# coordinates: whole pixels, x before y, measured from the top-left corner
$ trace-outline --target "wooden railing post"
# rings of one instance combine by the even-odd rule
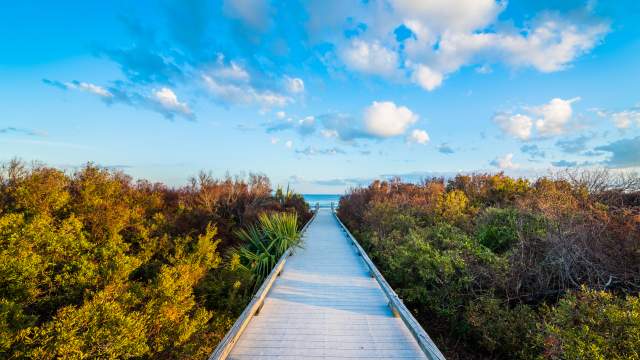
[[[372,275],[376,280],[382,289],[389,302],[389,306],[394,316],[401,318],[416,340],[421,349],[430,360],[444,360],[445,358],[432,340],[388,283],[387,282],[361,246],[338,217],[336,213],[334,215],[337,221],[345,233],[347,237],[355,247],[357,252],[362,258]]]
[[[252,317],[259,315],[260,311],[263,307],[265,298],[273,285],[276,279],[281,273],[288,258],[292,253],[293,248],[289,248],[281,257],[262,284],[252,299],[231,328],[210,356],[208,360],[225,360],[247,326]],[[317,215],[317,210],[305,225],[300,232],[301,236],[304,236],[307,229]]]

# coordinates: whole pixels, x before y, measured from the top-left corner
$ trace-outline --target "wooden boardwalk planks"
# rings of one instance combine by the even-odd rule
[[[427,358],[414,336],[401,317],[395,317],[389,305],[389,300],[376,280],[371,277],[369,268],[336,219],[329,209],[321,209],[306,231],[303,248],[297,249],[287,261],[281,273],[268,293],[259,314],[251,318],[230,352],[228,359],[338,359],[342,358],[379,359],[423,359]]]

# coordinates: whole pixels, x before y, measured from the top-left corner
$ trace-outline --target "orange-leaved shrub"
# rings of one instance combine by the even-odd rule
[[[359,240],[387,279],[428,332],[451,359],[539,359],[637,359],[640,346],[637,326],[640,265],[640,178],[631,174],[616,175],[602,170],[558,174],[533,180],[511,178],[503,174],[460,175],[447,181],[436,178],[417,183],[404,183],[398,179],[373,182],[369,187],[352,189],[340,200],[338,215]]]
[[[0,358],[29,358],[48,359],[69,358],[202,359],[208,356],[248,302],[254,285],[252,276],[240,267],[230,250],[243,244],[233,233],[245,225],[254,223],[262,212],[295,212],[302,223],[310,217],[309,208],[300,195],[290,193],[286,196],[273,193],[268,179],[262,175],[217,179],[203,173],[184,187],[170,188],[161,184],[133,180],[123,173],[89,164],[72,173],[36,164],[29,166],[17,160],[1,165],[0,172]]]

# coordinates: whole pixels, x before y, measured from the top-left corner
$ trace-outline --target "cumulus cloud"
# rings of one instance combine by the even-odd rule
[[[405,18],[415,19],[439,32],[450,31],[470,31],[487,26],[495,20],[497,16],[503,9],[505,4],[499,1],[489,0],[438,0],[424,1],[402,0],[391,0],[392,6]]]
[[[601,117],[610,119],[613,123],[616,128],[623,130],[627,129],[635,125],[640,127],[640,107],[632,107],[634,108],[627,109],[620,111],[611,111],[599,110],[595,113]]]
[[[605,165],[616,168],[621,168],[636,167],[640,166],[640,135],[639,137],[618,140],[606,145],[596,147],[595,151],[603,151],[610,154],[604,163]]]
[[[380,102],[374,101],[370,106],[365,109],[364,115],[364,119],[365,130],[371,135],[383,138],[401,135],[404,134],[408,127],[417,121],[418,116],[404,106],[398,106],[394,103],[389,101],[384,101]]]
[[[533,130],[535,129],[537,137],[542,138],[547,138],[563,134],[568,130],[568,126],[573,114],[572,104],[580,99],[577,97],[567,100],[559,98],[554,98],[547,103],[537,106],[525,106],[520,109],[523,113],[499,112],[494,115],[493,120],[500,128],[504,133],[520,140],[531,140],[534,136]]]
[[[304,136],[318,132],[322,136],[326,138],[334,138],[345,142],[349,142],[355,145],[354,141],[360,139],[383,139],[405,135],[411,125],[417,122],[418,116],[404,106],[398,106],[392,102],[386,101],[380,102],[374,101],[371,105],[365,108],[361,119],[345,113],[329,113],[316,116],[308,116],[297,119],[288,118],[270,122],[263,125],[268,133],[284,131],[294,131]],[[406,141],[410,143],[426,144],[429,140],[429,135],[425,130],[415,129],[407,135]]]
[[[427,91],[431,91],[442,85],[443,77],[442,73],[433,70],[427,66],[421,64],[416,66],[414,72],[413,70],[412,79],[413,81]]]
[[[408,135],[407,140],[407,142],[410,143],[422,144],[426,144],[428,143],[430,139],[428,134],[425,130],[415,129]]]
[[[508,154],[507,154],[502,157],[498,157],[490,162],[490,165],[494,166],[502,170],[505,170],[516,169],[520,167],[519,164],[513,163],[513,158],[514,154],[510,153]]]
[[[153,96],[160,106],[171,112],[178,112],[183,114],[187,116],[191,116],[192,112],[187,104],[179,101],[175,93],[171,89],[164,87],[153,93]]]
[[[581,98],[576,98],[565,100],[558,98],[554,98],[547,104],[530,108],[530,112],[538,117],[535,123],[538,134],[545,137],[563,134],[566,130],[566,126],[570,119],[573,113],[571,104],[579,100]]]
[[[377,41],[369,42],[362,40],[354,39],[340,53],[342,59],[349,68],[360,72],[390,77],[394,75],[398,66],[398,54],[393,50],[389,49],[382,45]]]
[[[351,13],[338,5],[326,5],[325,11],[335,16],[311,16],[314,23],[323,21],[336,31],[341,30],[346,34],[344,40],[335,34],[327,39],[339,49],[339,57],[348,68],[363,73],[399,77],[399,70],[408,70],[409,80],[428,91],[438,88],[447,76],[468,65],[481,65],[481,71],[486,71],[494,63],[500,63],[515,67],[531,67],[541,72],[552,72],[564,70],[576,59],[598,45],[610,30],[608,22],[597,19],[587,11],[575,11],[571,15],[548,11],[539,13],[518,28],[510,18],[500,18],[507,6],[507,1],[487,0],[439,0],[427,1],[391,0],[389,8],[366,2]],[[351,25],[360,21],[366,25],[352,30]],[[340,18],[344,19],[344,28],[338,26]],[[400,58],[404,64],[397,64]],[[400,28],[402,35],[397,35]]]
[[[522,140],[528,140],[531,136],[531,132],[533,124],[532,119],[528,116],[520,114],[510,114],[505,112],[501,112],[494,115],[493,121],[507,134]]]

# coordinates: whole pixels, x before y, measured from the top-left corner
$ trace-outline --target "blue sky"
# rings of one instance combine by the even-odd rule
[[[133,176],[179,185],[202,169],[217,175],[263,172],[275,183],[292,185],[297,191],[334,193],[375,178],[399,175],[408,179],[464,171],[503,171],[516,175],[537,174],[563,167],[603,167],[636,171],[640,165],[640,5],[637,1],[528,1],[458,0],[317,1],[211,0],[168,1],[24,1],[4,4],[0,17],[0,159],[36,160],[71,170],[88,161],[123,170]]]

